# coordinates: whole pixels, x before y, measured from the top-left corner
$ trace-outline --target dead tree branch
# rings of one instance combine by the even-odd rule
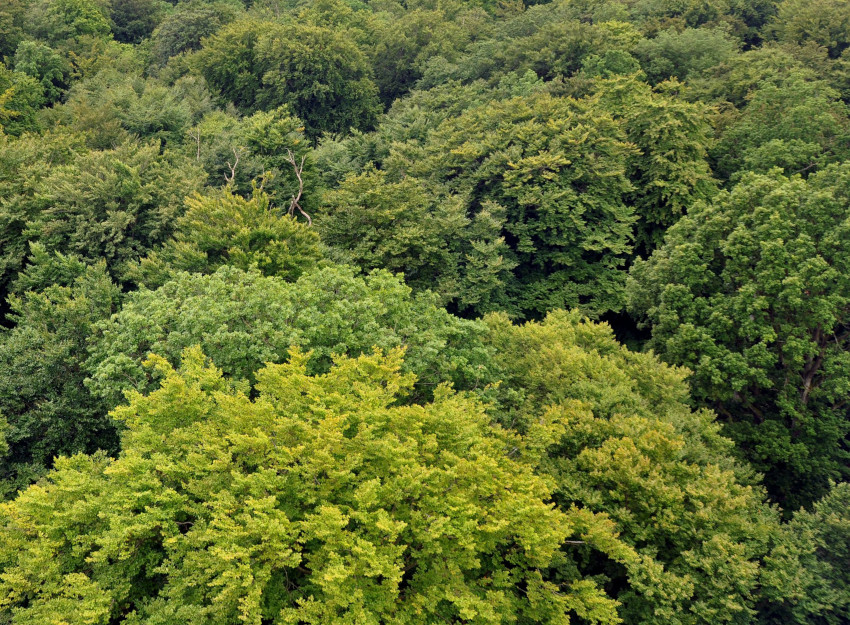
[[[236,147],[232,148],[235,158],[233,165],[227,160],[227,164],[230,170],[230,177],[225,172],[224,176],[226,181],[228,185],[232,184],[235,178],[236,170],[241,156],[242,150],[241,148],[237,149]]]
[[[302,175],[306,155],[301,157],[300,166],[297,162],[294,155],[290,149],[287,149],[287,160],[293,167],[298,183],[298,190],[296,194],[292,196],[288,212],[290,216],[294,216],[294,212],[296,208],[308,221],[308,225],[312,226],[312,218],[304,211],[300,205],[300,200],[302,196],[304,185]]]

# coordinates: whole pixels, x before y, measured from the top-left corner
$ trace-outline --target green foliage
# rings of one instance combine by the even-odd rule
[[[182,143],[192,121],[192,111],[176,88],[169,88],[152,79],[147,79],[108,69],[74,85],[69,94],[66,108],[72,117],[75,128],[87,132],[89,145],[93,148],[102,150],[113,148],[132,137],[160,142],[166,145]]]
[[[811,41],[826,48],[833,59],[839,57],[845,49],[850,48],[850,6],[842,0],[783,0],[778,6],[779,10],[773,27],[780,40],[800,43]]]
[[[40,129],[35,115],[44,101],[43,87],[35,79],[21,72],[8,70],[4,64],[0,63],[0,134],[19,135],[25,132],[32,132]]]
[[[481,28],[483,20],[478,10],[472,7],[465,7],[459,11],[453,11],[452,3],[442,3],[432,7],[422,7],[402,12],[379,12],[370,26],[370,36],[373,42],[367,50],[373,69],[374,79],[384,103],[388,105],[409,91],[422,76],[429,60],[436,57],[457,60],[461,50],[467,46]]]
[[[562,10],[569,7],[567,2],[533,8],[507,22],[493,37],[485,39],[471,46],[468,53],[457,61],[451,77],[462,79],[484,78],[492,81],[511,72],[521,73],[530,70],[544,80],[562,79],[580,70],[586,57],[597,56],[616,50],[626,51],[632,48],[641,37],[639,31],[629,23],[614,20],[595,22],[575,19],[571,16],[562,14]]]
[[[500,304],[500,292],[510,280],[513,263],[505,258],[511,254],[501,234],[502,209],[497,205],[486,206],[472,218],[466,216],[466,204],[461,197],[446,194],[440,187],[414,177],[407,177],[396,182],[388,181],[386,172],[371,170],[344,180],[340,188],[327,195],[317,225],[324,242],[335,247],[336,254],[343,260],[362,267],[387,269],[404,275],[405,282],[415,288],[435,290],[445,302],[455,302],[459,309],[491,310]]]
[[[763,576],[765,585],[775,604],[763,620],[767,623],[838,625],[850,619],[850,574],[846,566],[850,553],[850,483],[834,484],[827,495],[815,504],[812,511],[800,510],[784,529],[781,540],[766,561]]]
[[[628,140],[636,146],[640,152],[629,159],[629,176],[634,188],[627,196],[627,202],[635,207],[638,218],[636,241],[645,250],[654,248],[660,241],[665,230],[685,213],[694,202],[710,198],[717,191],[707,160],[707,148],[712,145],[711,132],[707,107],[699,103],[687,103],[675,94],[680,85],[675,82],[663,83],[655,90],[633,78],[620,77],[598,82],[595,88],[595,98],[601,108],[623,122]]]
[[[629,307],[653,329],[649,345],[668,361],[692,368],[691,385],[696,399],[715,408],[727,423],[726,431],[739,443],[741,451],[765,477],[769,492],[790,511],[823,495],[829,480],[848,476],[846,437],[850,428],[847,404],[850,375],[850,298],[849,202],[850,164],[828,167],[806,179],[784,177],[776,170],[767,175],[747,174],[731,192],[723,192],[711,203],[699,204],[669,230],[664,244],[647,262],[636,261],[631,274]]]
[[[30,221],[38,212],[36,194],[49,169],[44,163],[60,166],[71,162],[82,150],[82,137],[58,131],[38,137],[27,135],[18,140],[0,135],[0,301],[5,301],[9,286],[23,266],[29,253],[29,237],[25,234]]]
[[[113,0],[110,9],[111,29],[116,40],[123,43],[138,43],[149,36],[163,17],[169,5],[163,0]]]
[[[110,24],[108,16],[108,3],[95,0],[33,0],[28,7],[27,22],[27,32],[37,38],[45,40],[48,44],[54,45],[77,41],[85,37],[103,38],[110,35]]]
[[[538,94],[472,108],[441,124],[437,130],[429,134],[424,150],[399,154],[389,168],[432,179],[465,200],[467,215],[486,210],[498,217],[491,205],[503,207],[502,234],[512,250],[507,260],[516,266],[510,281],[505,286],[497,303],[515,314],[541,314],[552,308],[578,305],[595,314],[621,308],[624,276],[621,269],[632,249],[633,225],[637,217],[622,199],[632,188],[626,176],[627,160],[633,151],[615,120],[581,102]]]
[[[0,500],[39,480],[0,511],[0,625],[250,623],[559,623],[837,625],[848,620],[847,494],[850,375],[850,221],[850,11],[838,0],[0,0]],[[618,336],[665,359],[620,348],[609,329],[581,318],[609,319]],[[106,414],[127,399],[121,428]],[[758,470],[781,511],[765,505]]]
[[[204,0],[191,0],[187,2],[180,2],[160,23],[152,35],[152,56],[155,63],[165,65],[170,58],[182,53],[200,49],[202,39],[215,33],[224,25],[234,20],[240,12],[241,3],[225,1],[211,2]]]
[[[42,87],[44,96],[49,104],[58,101],[69,83],[70,69],[67,62],[54,50],[42,43],[30,41],[24,41],[16,49],[14,59],[14,69],[38,80]]]
[[[8,57],[12,56],[20,42],[25,38],[24,29],[26,10],[26,5],[24,0],[6,0],[0,7],[0,61],[4,60]]]
[[[735,55],[707,71],[702,77],[693,76],[689,81],[691,88],[691,98],[707,101],[728,102],[738,109],[744,109],[749,101],[751,94],[768,84],[781,88],[788,83],[798,81],[815,82],[819,80],[818,72],[814,71],[803,55],[805,49],[801,47],[771,43]]]
[[[205,78],[225,98],[243,110],[272,109],[286,104],[305,123],[307,136],[315,138],[323,132],[343,132],[353,128],[368,128],[373,125],[380,108],[375,85],[371,80],[366,58],[356,45],[342,33],[316,25],[297,23],[283,24],[242,19],[229,25],[207,40],[198,55],[198,63]]]
[[[109,316],[117,308],[118,290],[111,282],[102,262],[88,267],[70,258],[59,255],[52,258],[41,245],[33,248],[33,265],[22,278],[21,286],[44,285],[46,275],[53,279],[40,291],[28,291],[10,298],[12,329],[0,331],[0,412],[6,419],[5,440],[9,447],[8,453],[0,455],[0,499],[7,497],[41,476],[51,465],[56,454],[91,453],[98,449],[116,450],[117,441],[111,420],[106,417],[107,407],[88,392],[83,383],[88,374],[82,365],[94,323]]]
[[[780,84],[765,84],[749,95],[747,107],[725,129],[716,149],[719,172],[728,177],[741,168],[765,173],[773,167],[781,167],[788,174],[809,172],[830,163],[850,159],[850,108],[839,99],[839,93],[820,82],[808,81],[796,76]]]
[[[361,278],[351,268],[331,266],[303,275],[295,283],[225,266],[212,275],[180,274],[155,292],[143,289],[129,295],[120,313],[98,327],[99,340],[93,347],[88,366],[92,371],[92,388],[113,405],[121,401],[122,391],[129,388],[150,389],[154,381],[141,365],[149,352],[157,353],[176,363],[183,348],[199,343],[228,377],[238,381],[253,381],[255,372],[266,362],[285,362],[290,345],[311,350],[310,366],[312,373],[326,371],[333,354],[357,355],[377,346],[385,350],[403,346],[408,350],[405,368],[419,376],[415,397],[428,397],[438,384],[451,380],[458,388],[471,389],[491,382],[487,366],[489,352],[481,345],[482,325],[456,318],[437,306],[433,294],[411,294],[411,289],[386,271],[378,271]]]
[[[9,427],[8,421],[4,417],[0,412],[0,459],[7,455],[9,451],[9,446],[6,438],[8,433]]]
[[[110,274],[119,281],[127,279],[131,263],[170,237],[176,218],[182,213],[184,196],[199,187],[203,177],[192,164],[174,155],[160,156],[159,146],[129,143],[112,150],[75,155],[66,165],[55,167],[40,181],[28,207],[22,202],[27,212],[26,228],[21,237],[42,243],[48,250],[74,254],[94,262],[105,260]]]
[[[681,32],[666,30],[660,32],[656,38],[639,42],[634,51],[650,81],[654,84],[673,78],[683,81],[693,76],[699,76],[710,68],[720,64],[735,54],[739,44],[722,29],[698,28],[700,29],[686,29]]]
[[[562,510],[581,510],[589,524],[583,543],[562,546],[565,560],[557,574],[597,579],[621,605],[619,613],[626,623],[660,624],[752,623],[759,584],[759,560],[766,554],[772,537],[779,530],[776,512],[761,504],[761,490],[750,485],[750,471],[732,461],[732,442],[720,436],[712,414],[704,410],[692,412],[687,403],[686,371],[665,366],[652,355],[631,352],[616,343],[607,325],[589,323],[576,312],[555,311],[542,322],[515,326],[502,314],[486,317],[501,378],[494,410],[496,420],[536,441],[548,421],[558,426],[539,469],[556,480],[554,499]]]
[[[223,264],[244,270],[255,269],[267,276],[273,276],[292,281],[315,266],[321,259],[318,234],[306,225],[272,207],[266,194],[258,190],[247,200],[225,190],[217,194],[206,196],[195,195],[187,199],[187,211],[175,222],[174,237],[147,258],[142,260],[134,281],[152,288],[163,285],[177,271],[210,274]]]
[[[225,183],[235,192],[249,197],[259,184],[274,203],[286,210],[294,197],[301,193],[299,204],[306,213],[312,214],[318,204],[320,186],[309,142],[305,136],[303,122],[292,115],[287,106],[270,111],[260,111],[251,116],[240,119],[220,111],[214,111],[204,116],[197,125],[187,131],[184,151],[202,165],[213,183]],[[300,171],[301,182],[297,179]]]
[[[270,365],[258,373],[257,399],[230,391],[217,370],[204,367],[200,350],[185,351],[182,370],[176,373],[159,357],[151,361],[165,376],[161,388],[147,396],[133,394],[130,405],[114,412],[127,426],[121,457],[110,463],[101,456],[62,458],[48,480],[0,508],[0,525],[5,539],[0,547],[0,616],[36,622],[78,614],[89,622],[240,623],[449,622],[567,624],[572,610],[594,623],[617,623],[614,607],[590,579],[562,587],[544,580],[541,573],[557,561],[559,545],[578,529],[570,517],[551,508],[547,482],[533,474],[530,464],[510,458],[505,451],[524,442],[518,437],[492,427],[480,404],[440,387],[432,404],[401,407],[393,405],[410,387],[413,377],[400,373],[400,352],[340,360],[326,375],[308,376],[307,356],[294,350],[288,365]]]
[[[516,314],[540,315],[559,305],[581,305],[596,315],[622,306],[623,265],[633,256],[632,243],[649,250],[692,202],[710,197],[716,189],[705,156],[711,133],[706,106],[685,102],[675,94],[676,84],[666,84],[655,91],[636,77],[599,78],[592,95],[579,101],[540,94],[542,83],[530,72],[522,76],[508,74],[494,90],[480,82],[416,91],[394,106],[375,135],[356,135],[338,144],[324,143],[317,152],[316,163],[339,188],[326,195],[326,205],[317,222],[325,241],[335,247],[339,258],[369,267],[384,267],[403,272],[412,285],[434,289],[460,311],[479,313],[501,309]],[[367,165],[370,161],[382,166],[376,173]]]

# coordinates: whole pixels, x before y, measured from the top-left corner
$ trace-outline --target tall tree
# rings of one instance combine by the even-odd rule
[[[670,362],[692,368],[691,386],[697,400],[716,409],[726,423],[726,431],[738,442],[743,453],[764,476],[769,492],[790,511],[816,500],[826,491],[829,479],[845,479],[850,473],[847,437],[850,430],[848,399],[850,371],[850,163],[828,167],[805,180],[799,177],[786,178],[776,170],[766,175],[747,174],[730,192],[722,192],[713,202],[700,204],[669,230],[665,242],[648,260],[635,262],[629,287],[630,309],[652,329],[651,347]]]
[[[54,457],[61,454],[92,453],[99,449],[117,452],[117,437],[114,425],[107,416],[108,406],[88,392],[84,382],[88,374],[83,365],[93,325],[117,310],[119,290],[110,280],[103,262],[89,267],[75,258],[50,255],[41,245],[33,248],[33,264],[20,279],[22,295],[10,298],[12,329],[0,330],[0,412],[7,420],[5,438],[10,448],[7,454],[0,454],[0,498],[5,498],[42,476],[52,465]],[[40,290],[26,289],[41,286]]]
[[[410,389],[413,377],[400,373],[401,351],[339,360],[326,375],[308,376],[306,355],[293,350],[289,365],[270,365],[259,372],[255,400],[231,390],[217,369],[205,367],[201,351],[185,351],[179,373],[158,357],[150,361],[164,375],[161,387],[147,396],[136,394],[114,415],[127,426],[120,457],[111,463],[101,456],[64,458],[45,482],[0,508],[0,617],[44,621],[78,614],[93,622],[184,624],[398,622],[417,624],[466,621],[496,625],[503,623],[564,625],[573,611],[600,625],[618,623],[613,603],[591,579],[560,585],[544,580],[543,573],[558,560],[558,547],[578,530],[570,516],[551,507],[547,481],[535,475],[529,462],[506,451],[526,444],[520,437],[492,428],[481,404],[440,387],[432,404],[397,407],[396,399]]]

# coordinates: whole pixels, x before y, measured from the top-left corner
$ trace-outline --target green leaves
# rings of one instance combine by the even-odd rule
[[[156,291],[141,290],[129,295],[120,313],[98,327],[99,338],[88,364],[92,372],[92,388],[113,405],[120,403],[123,389],[134,388],[145,390],[153,387],[141,363],[151,351],[176,362],[183,348],[199,343],[228,377],[245,384],[265,362],[284,362],[292,345],[312,350],[311,372],[326,371],[333,354],[356,355],[377,346],[384,349],[407,347],[407,367],[421,377],[413,398],[430,397],[436,385],[450,380],[463,389],[482,387],[492,381],[487,366],[488,351],[481,345],[481,323],[457,319],[436,305],[436,298],[429,294],[411,295],[411,289],[384,270],[360,277],[349,267],[331,266],[302,275],[295,283],[223,266],[211,275],[177,274],[174,279]]]
[[[306,271],[314,268],[321,259],[318,235],[306,225],[270,206],[269,197],[256,188],[252,199],[245,200],[226,189],[216,195],[204,196],[197,195],[187,199],[187,212],[176,221],[174,238],[166,242],[162,249],[142,260],[134,272],[136,281],[152,288],[164,284],[174,272],[213,273],[219,266],[226,265],[245,270],[255,269],[266,275],[293,281]]]
[[[559,545],[574,531],[568,519],[545,502],[549,486],[526,465],[505,454],[520,439],[491,426],[481,404],[441,388],[432,404],[399,407],[392,405],[413,379],[400,371],[401,351],[340,360],[326,375],[308,376],[306,355],[292,351],[290,362],[259,371],[256,400],[225,389],[198,349],[185,351],[181,370],[166,369],[162,387],[148,396],[137,395],[114,415],[128,424],[121,456],[112,463],[79,457],[61,460],[49,481],[0,508],[0,524],[7,539],[0,547],[0,614],[28,619],[64,617],[68,599],[76,599],[92,623],[130,615],[126,622],[189,623],[276,623],[391,622],[418,623],[462,619],[485,623],[567,623],[569,610],[587,615],[592,623],[617,623],[614,606],[591,581],[558,587],[540,574],[555,562]],[[167,414],[182,415],[178,421],[162,421]]]
[[[748,459],[765,474],[771,494],[792,509],[823,494],[828,480],[845,476],[847,452],[843,441],[848,429],[846,406],[848,298],[846,240],[850,240],[847,191],[848,166],[831,166],[804,181],[798,177],[787,179],[775,171],[766,176],[748,175],[730,192],[721,194],[713,203],[701,205],[669,230],[665,243],[647,262],[636,262],[631,274],[630,307],[648,321],[654,334],[650,345],[669,361],[693,369],[692,387],[697,399],[717,409]]]
[[[62,263],[67,266],[67,275],[40,291],[29,291],[11,299],[13,329],[0,331],[0,412],[6,419],[5,438],[9,453],[0,454],[0,494],[3,498],[28,485],[50,468],[56,455],[95,451],[101,449],[116,450],[117,442],[113,425],[105,415],[109,407],[90,395],[83,383],[87,374],[81,363],[94,323],[109,316],[117,308],[118,290],[109,279],[103,263],[90,267],[80,264]],[[42,265],[52,261],[42,250],[37,250]]]
[[[542,322],[515,326],[503,315],[487,316],[495,362],[503,378],[492,411],[497,421],[525,434],[526,440],[541,440],[540,471],[555,479],[554,501],[573,519],[580,518],[582,543],[563,546],[563,561],[554,574],[567,579],[599,579],[622,605],[618,613],[628,623],[750,623],[756,607],[759,565],[779,527],[776,512],[762,504],[762,492],[752,485],[751,470],[734,462],[731,441],[720,436],[711,412],[693,412],[687,405],[686,371],[665,366],[651,354],[632,353],[616,343],[607,325],[589,323],[574,312],[555,311]]]
[[[390,165],[444,184],[446,188],[464,198],[467,212],[475,214],[493,204],[504,208],[502,234],[512,250],[507,259],[517,266],[505,288],[508,300],[501,303],[516,314],[539,314],[550,308],[581,305],[595,314],[621,307],[619,283],[623,279],[619,269],[630,251],[634,214],[623,202],[623,194],[631,188],[625,176],[625,160],[631,151],[615,121],[579,102],[540,94],[472,108],[455,118],[447,120],[428,138],[420,158]]]
[[[353,128],[368,128],[373,125],[380,108],[375,85],[370,78],[365,56],[352,41],[340,32],[312,24],[292,23],[284,24],[243,20],[224,27],[221,31],[206,41],[197,59],[204,78],[228,100],[245,110],[272,109],[286,104],[305,122],[307,135],[313,140],[323,132],[343,132]]]

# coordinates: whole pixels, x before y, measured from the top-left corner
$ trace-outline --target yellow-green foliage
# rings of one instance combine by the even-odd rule
[[[272,623],[503,623],[568,625],[572,611],[595,623],[617,623],[616,606],[591,579],[562,583],[546,580],[564,540],[581,534],[582,513],[559,513],[549,502],[550,479],[534,476],[525,438],[491,426],[482,404],[441,387],[430,405],[394,406],[399,393],[411,389],[412,376],[400,373],[402,351],[339,360],[328,374],[312,377],[306,374],[307,355],[294,351],[287,365],[270,365],[257,374],[256,400],[230,389],[218,370],[206,366],[198,348],[186,350],[179,372],[156,356],[149,361],[164,374],[163,386],[146,397],[137,393],[113,415],[127,426],[119,459],[77,456],[60,460],[50,477],[0,508],[0,620],[34,624],[65,623],[251,624]]]
[[[563,510],[579,510],[590,517],[596,515],[596,533],[583,545],[566,545],[560,575],[599,579],[622,604],[621,614],[628,623],[679,623],[684,624],[749,623],[753,617],[759,585],[759,564],[779,526],[776,512],[762,504],[762,490],[748,484],[752,476],[731,459],[732,442],[720,436],[711,412],[693,412],[687,405],[686,371],[661,364],[653,355],[630,352],[615,341],[609,327],[584,321],[577,313],[551,312],[544,322],[515,326],[502,314],[487,318],[503,378],[495,410],[497,420],[530,436],[544,428],[561,430],[541,463],[540,471],[556,480],[555,500]]]

